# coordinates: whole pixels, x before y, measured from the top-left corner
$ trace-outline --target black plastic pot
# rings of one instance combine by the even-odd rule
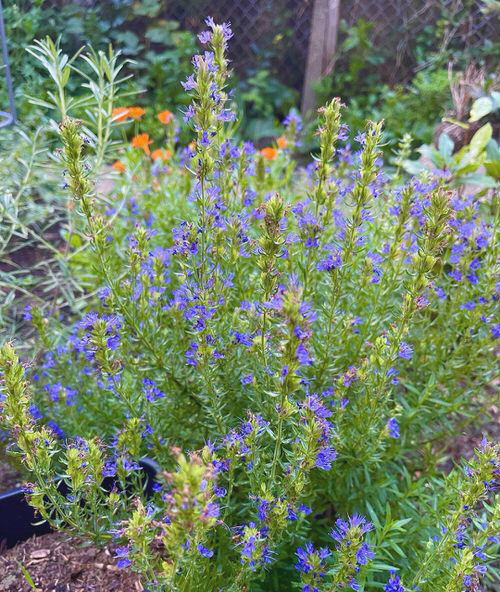
[[[36,515],[35,510],[27,503],[23,489],[18,488],[0,494],[0,548],[12,548],[17,544],[31,537],[46,534],[52,531],[48,523],[34,524],[40,521],[40,517]],[[141,459],[139,463],[144,477],[144,491],[147,496],[151,496],[153,487],[158,470],[158,466],[151,459]],[[114,478],[105,478],[102,485],[106,490],[110,491],[115,483]],[[63,482],[60,487],[61,494],[67,489]]]

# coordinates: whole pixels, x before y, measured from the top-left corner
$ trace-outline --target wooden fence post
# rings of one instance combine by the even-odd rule
[[[312,85],[319,80],[331,70],[336,49],[341,0],[315,0],[313,10],[305,76],[302,95],[302,117],[307,117],[316,106],[315,96]]]

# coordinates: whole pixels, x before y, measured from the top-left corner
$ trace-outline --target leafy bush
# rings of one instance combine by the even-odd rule
[[[46,80],[33,60],[26,59],[25,48],[37,40],[58,36],[59,44],[69,54],[73,54],[86,44],[104,52],[110,43],[119,47],[125,56],[134,59],[126,64],[126,72],[135,76],[129,83],[128,90],[136,92],[147,90],[148,94],[142,100],[150,105],[157,105],[159,110],[165,106],[177,106],[186,100],[179,83],[179,76],[186,76],[190,68],[190,58],[196,48],[194,35],[187,31],[180,31],[178,22],[159,18],[163,3],[157,0],[97,2],[60,2],[49,0],[16,0],[5,7],[5,21],[19,118],[24,124],[39,123],[40,111],[32,109],[28,96],[46,98],[47,88]],[[81,87],[74,85],[69,87],[69,91],[74,97],[81,92]],[[0,94],[0,99],[5,103],[5,99]]]
[[[393,146],[401,136],[401,130],[411,134],[416,141],[417,145],[424,143],[431,143],[436,125],[440,120],[451,102],[449,76],[446,69],[438,69],[434,71],[428,69],[417,73],[408,87],[398,86],[391,89],[387,88],[383,95],[383,101],[380,111],[380,115],[387,123],[386,128],[389,140]]]
[[[340,43],[337,50],[334,68],[316,86],[318,100],[321,105],[333,96],[340,96],[349,108],[346,114],[346,121],[354,131],[362,126],[367,118],[384,119],[388,153],[395,147],[401,136],[401,130],[411,134],[417,146],[431,143],[434,131],[444,113],[453,105],[449,85],[453,83],[448,70],[451,63],[456,71],[465,70],[472,63],[495,70],[495,57],[498,53],[497,40],[484,37],[481,43],[474,44],[474,27],[482,31],[478,16],[470,12],[475,2],[468,0],[463,2],[449,4],[440,2],[429,2],[429,11],[435,10],[435,19],[419,30],[414,28],[415,22],[411,19],[405,23],[406,30],[389,32],[399,32],[401,42],[405,49],[397,48],[402,62],[397,68],[400,79],[393,79],[395,63],[394,54],[386,48],[397,44],[375,43],[372,35],[373,24],[362,19],[350,26],[344,20],[340,25]],[[404,39],[412,39],[410,44]],[[407,72],[405,76],[402,63]]]
[[[407,171],[414,174],[426,170],[429,166],[445,175],[449,176],[452,184],[473,185],[481,189],[497,187],[500,176],[500,150],[496,141],[492,137],[492,125],[488,123],[478,129],[469,143],[454,154],[454,142],[445,132],[440,135],[437,149],[429,145],[423,145],[417,150],[428,160],[423,162],[407,160],[402,163]],[[484,172],[480,171],[481,167],[484,167]]]
[[[401,137],[401,130],[411,134],[417,145],[431,142],[435,127],[451,102],[448,71],[444,68],[433,69],[428,68],[416,74],[409,84],[398,84],[393,86],[383,83],[377,67],[384,62],[384,57],[374,46],[368,37],[369,31],[368,23],[362,22],[351,28],[343,27],[347,32],[347,37],[339,48],[338,63],[332,73],[321,80],[316,86],[317,96],[321,104],[333,96],[340,96],[347,105],[346,122],[353,131],[362,127],[369,116],[384,119],[387,144],[389,150],[394,148]]]
[[[99,296],[85,315],[69,327],[57,319],[45,319],[36,306],[27,310],[46,350],[40,364],[20,363],[11,344],[0,350],[2,427],[34,480],[27,488],[28,500],[49,523],[101,543],[117,540],[117,566],[138,570],[149,590],[303,591],[366,590],[441,592],[477,589],[480,577],[490,582],[497,572],[486,568],[496,550],[498,447],[483,441],[474,460],[446,475],[441,466],[443,447],[456,430],[483,417],[489,399],[486,387],[494,375],[496,228],[489,203],[451,189],[445,177],[426,174],[403,185],[384,174],[380,157],[382,124],[370,122],[356,137],[359,148],[354,153],[340,143],[346,139],[339,98],[331,100],[320,113],[320,149],[311,165],[300,171],[290,157],[301,122],[292,114],[277,146],[258,151],[249,143],[236,144],[230,136],[235,116],[228,101],[226,47],[231,30],[208,19],[210,30],[200,37],[210,50],[194,58],[195,70],[183,84],[193,99],[184,113],[196,135],[196,143],[173,152],[173,135],[157,147],[141,128],[115,164],[118,181],[106,198],[93,183],[120,121],[131,117],[131,111],[113,104],[112,85],[88,84],[96,94],[94,103],[85,106],[83,123],[66,114],[59,127],[63,149],[56,154],[85,233],[92,248],[81,250],[73,271],[91,278]],[[137,461],[146,454],[161,466],[153,497],[146,499]],[[116,483],[109,495],[101,487],[105,476]],[[57,486],[57,475],[68,487],[64,493]]]
[[[257,69],[250,70],[247,76],[236,83],[234,87],[235,97],[242,120],[238,131],[241,138],[256,142],[278,135],[281,130],[279,125],[278,114],[285,114],[298,103],[298,93],[280,82],[272,73],[270,69],[261,66]]]
[[[165,5],[159,0],[96,2],[59,2],[55,0],[15,0],[5,7],[5,19],[19,120],[26,126],[33,127],[40,124],[43,112],[32,107],[30,97],[47,98],[48,87],[46,79],[34,61],[26,58],[25,49],[36,41],[50,37],[58,40],[57,45],[71,56],[84,46],[106,51],[109,44],[119,49],[129,60],[124,67],[124,73],[133,75],[124,90],[138,95],[136,101],[157,111],[167,108],[173,111],[186,105],[187,98],[178,80],[187,76],[191,67],[191,57],[196,50],[195,35],[188,30],[181,30],[178,21],[163,18]],[[240,121],[239,134],[254,141],[275,135],[277,131],[277,117],[286,112],[298,102],[298,92],[277,80],[272,70],[272,52],[257,49],[259,67],[249,69],[244,78],[233,77],[231,81],[239,107],[244,115]],[[74,97],[82,94],[82,88],[71,79],[67,91]],[[150,133],[160,133],[160,127],[155,117],[147,120]],[[3,86],[0,90],[0,104],[6,104],[7,97]],[[195,2],[185,8],[195,13],[197,9]]]

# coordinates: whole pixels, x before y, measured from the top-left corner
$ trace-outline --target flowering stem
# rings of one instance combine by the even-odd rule
[[[327,326],[326,332],[323,338],[323,342],[325,349],[325,354],[321,365],[317,373],[316,384],[321,388],[323,377],[327,369],[330,356],[330,343],[334,327],[335,313],[341,292],[340,287],[341,273],[337,270],[333,270],[330,275],[331,279],[331,284],[329,308]]]
[[[282,413],[280,413],[278,421],[276,438],[273,456],[271,468],[270,482],[274,484],[276,473],[277,467],[281,452],[283,425],[284,419]]]

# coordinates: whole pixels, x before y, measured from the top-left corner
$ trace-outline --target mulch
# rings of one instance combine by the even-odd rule
[[[0,551],[0,592],[142,592],[143,588],[136,574],[116,567],[116,561],[111,548],[102,549],[87,545],[80,539],[59,532],[32,538],[8,550]],[[22,568],[28,573],[35,587],[30,584]]]

